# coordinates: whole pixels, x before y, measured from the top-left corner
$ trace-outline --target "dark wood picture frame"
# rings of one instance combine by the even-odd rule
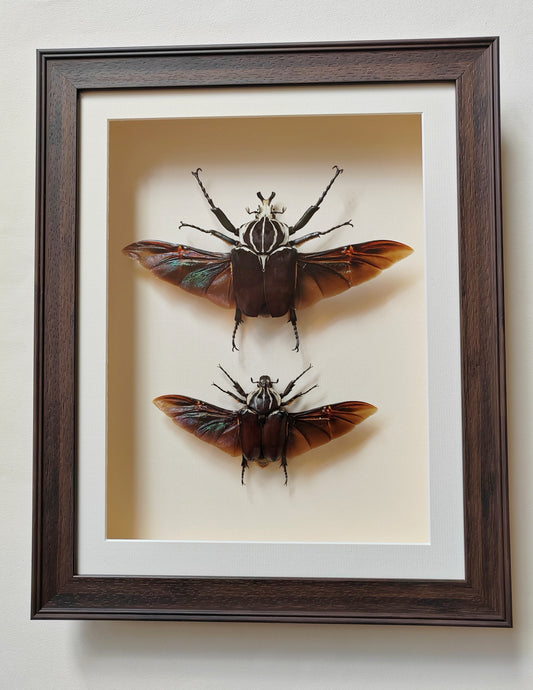
[[[34,512],[32,618],[63,618],[368,623],[494,626],[511,627],[511,603],[507,476],[498,67],[498,40],[494,38],[353,43],[38,51],[37,191]],[[241,87],[444,82],[455,84],[457,108],[459,239],[463,437],[465,580],[385,580],[294,578],[78,576],[77,572],[76,509],[77,481],[78,223],[79,97],[85,90]]]

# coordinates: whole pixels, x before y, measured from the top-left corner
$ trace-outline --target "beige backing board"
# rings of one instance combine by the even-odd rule
[[[225,117],[113,120],[109,122],[108,359],[107,444],[107,539],[130,539],[398,543],[426,543],[429,538],[425,257],[421,114],[399,114],[268,117]],[[257,206],[256,192],[276,192],[276,203],[287,208],[282,220],[293,224],[308,206],[315,203],[331,177],[333,164],[344,169],[304,233],[326,229],[351,218],[353,225],[300,246],[304,253],[370,240],[387,239],[409,244],[416,252],[374,280],[297,313],[302,349],[295,354],[292,329],[285,319],[246,319],[237,336],[238,352],[231,352],[233,313],[153,278],[121,253],[124,246],[137,240],[156,239],[218,251],[230,251],[221,241],[189,228],[178,229],[180,219],[210,229],[218,226],[191,172],[201,166],[203,179],[212,198],[237,226],[250,219],[244,208]],[[249,468],[245,488],[240,485],[240,459],[229,456],[177,428],[151,402],[161,394],[184,394],[233,410],[239,405],[212,386],[212,381],[227,387],[219,362],[248,390],[255,388],[249,381],[267,373],[283,387],[310,363],[314,366],[300,382],[305,389],[316,382],[319,386],[288,409],[295,411],[344,400],[362,400],[377,405],[379,412],[348,435],[288,462],[289,484],[283,487],[283,474],[277,466]]]

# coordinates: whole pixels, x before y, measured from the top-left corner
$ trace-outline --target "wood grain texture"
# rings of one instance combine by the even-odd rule
[[[497,38],[393,42],[274,45],[43,51],[38,53],[38,93],[36,241],[34,529],[32,614],[33,618],[88,618],[369,623],[499,626],[511,626],[511,601],[507,490],[505,374]],[[443,82],[455,83],[457,98],[460,247],[460,271],[466,581],[213,578],[80,577],[76,572],[77,363],[78,167],[78,95],[84,90],[196,87]]]

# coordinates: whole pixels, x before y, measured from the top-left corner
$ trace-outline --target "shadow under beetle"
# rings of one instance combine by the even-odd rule
[[[279,317],[287,314],[293,327],[296,341],[295,350],[299,349],[296,309],[308,306],[325,297],[330,297],[371,279],[396,262],[408,256],[413,250],[406,245],[394,241],[380,240],[354,244],[314,253],[299,253],[296,248],[305,242],[352,224],[349,220],[323,231],[312,232],[292,240],[293,235],[304,228],[318,210],[330,188],[343,170],[334,165],[335,173],[316,203],[310,206],[292,226],[277,219],[286,210],[273,207],[274,191],[267,199],[258,191],[260,203],[256,211],[245,210],[255,217],[237,228],[213,202],[199,176],[200,168],[192,173],[196,180],[213,213],[226,232],[205,229],[193,224],[181,222],[180,227],[189,227],[215,236],[233,247],[229,253],[217,253],[186,246],[157,241],[141,241],[129,245],[122,250],[158,277],[196,295],[203,296],[222,307],[235,308],[235,322],[232,337],[232,348],[236,350],[235,335],[244,315],[252,317],[265,316]]]
[[[288,383],[282,393],[278,393],[273,387],[279,380],[274,381],[267,375],[260,376],[258,381],[251,380],[258,388],[249,394],[219,365],[224,374],[228,377],[237,393],[223,389],[215,383],[213,385],[243,405],[239,410],[228,410],[197,399],[179,395],[165,395],[157,398],[152,402],[179,426],[204,441],[213,445],[232,456],[242,456],[241,482],[244,486],[244,475],[249,462],[256,462],[261,468],[279,460],[287,482],[287,457],[296,456],[326,443],[348,432],[378,410],[369,403],[350,401],[327,405],[301,412],[289,413],[284,408],[316,387],[316,385],[285,400],[292,391],[296,382],[310,369],[311,365],[297,377]]]

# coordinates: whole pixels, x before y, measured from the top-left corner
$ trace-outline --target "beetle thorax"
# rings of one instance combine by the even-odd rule
[[[258,389],[254,391],[247,396],[247,406],[260,414],[268,414],[280,408],[281,404],[281,397],[272,387],[272,383],[270,377],[262,375],[257,383]]]
[[[289,238],[289,229],[286,224],[276,219],[275,215],[278,211],[273,208],[272,203],[274,193],[266,199],[258,192],[260,203],[256,211],[254,220],[248,222],[242,225],[239,229],[240,240],[242,244],[246,246],[259,255],[266,255],[270,253],[287,242]]]

